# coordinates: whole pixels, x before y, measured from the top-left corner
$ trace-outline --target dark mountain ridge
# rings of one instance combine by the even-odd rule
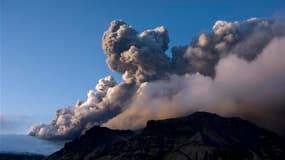
[[[141,132],[137,133],[130,131],[111,130],[111,129],[96,126],[86,132],[86,134],[66,144],[64,148],[48,157],[47,160],[109,160],[113,159],[118,160],[149,160],[153,159],[174,160],[263,160],[267,159],[274,160],[278,160],[285,159],[285,139],[272,132],[268,131],[240,118],[227,118],[218,116],[218,115],[205,112],[197,112],[185,117],[163,120],[149,121],[146,126]]]

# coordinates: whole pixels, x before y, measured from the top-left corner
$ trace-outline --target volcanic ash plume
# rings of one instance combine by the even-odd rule
[[[170,63],[169,59],[164,52],[168,49],[169,38],[168,37],[168,33],[165,27],[161,26],[156,28],[152,30],[147,30],[141,33],[139,33],[126,23],[122,21],[113,21],[110,26],[108,30],[104,33],[103,38],[103,48],[107,56],[107,63],[111,69],[122,74],[123,74],[123,80],[127,83],[137,82],[138,83],[158,79],[167,71],[170,69]]]
[[[123,21],[113,21],[103,36],[103,48],[106,54],[108,66],[113,70],[122,74],[123,83],[117,84],[111,76],[100,80],[95,91],[88,92],[88,99],[84,102],[78,102],[75,106],[58,110],[54,121],[49,124],[43,124],[32,127],[29,134],[44,138],[71,138],[79,135],[93,125],[103,125],[111,128],[126,129],[135,129],[143,127],[149,119],[161,119],[180,116],[196,111],[207,111],[221,114],[225,116],[239,116],[257,123],[261,126],[274,130],[285,135],[285,98],[285,25],[284,20],[276,19],[261,19],[253,18],[242,22],[235,22],[217,21],[210,32],[204,32],[192,40],[189,45],[172,47],[172,58],[168,57],[165,52],[168,48],[169,39],[167,30],[163,26],[143,32],[139,32]]]
[[[186,74],[182,76],[173,75],[167,80],[163,80],[152,82],[144,82],[137,91],[136,96],[129,108],[106,123],[103,125],[111,128],[130,129],[129,128],[135,129],[143,127],[148,119],[160,119],[171,118],[184,115],[194,111],[206,111],[216,113],[227,116],[238,116],[253,121],[261,126],[272,129],[281,133],[285,134],[285,120],[284,116],[285,112],[285,73],[285,38],[277,38],[272,40],[257,58],[256,60],[249,63],[245,60],[238,58],[237,55],[232,55],[220,60],[216,67],[216,77],[215,79],[199,74]]]
[[[29,132],[29,135],[36,136],[41,138],[50,139],[67,139],[75,137],[81,134],[85,130],[95,125],[98,125],[103,122],[110,118],[121,110],[117,105],[120,105],[120,101],[116,100],[125,94],[123,92],[125,87],[121,84],[117,84],[113,77],[109,76],[99,80],[96,86],[95,90],[89,90],[86,101],[78,101],[74,107],[68,107],[57,110],[56,115],[53,121],[49,124],[43,124],[32,126]],[[115,103],[112,102],[115,101]]]
[[[199,73],[204,75],[214,77],[215,75],[215,67],[221,58],[223,58],[230,54],[234,54],[243,59],[250,61],[254,60],[274,37],[279,37],[284,36],[285,32],[284,26],[284,22],[277,20],[261,20],[253,18],[241,23],[235,22],[217,21],[213,27],[212,33],[203,33],[198,36],[198,38],[193,41],[193,43],[187,46],[175,47],[172,49],[173,53],[173,62],[176,72],[181,74],[190,73]]]

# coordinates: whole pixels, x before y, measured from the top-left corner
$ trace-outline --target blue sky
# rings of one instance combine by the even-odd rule
[[[241,0],[237,1],[219,0],[200,1],[188,0],[156,0],[146,0],[140,1],[126,0],[36,0],[0,0],[1,31],[0,35],[1,71],[0,79],[1,85],[0,113],[11,123],[20,124],[16,121],[23,121],[18,130],[11,129],[11,132],[23,132],[32,122],[49,122],[54,116],[56,109],[68,105],[72,105],[79,99],[85,100],[87,91],[95,86],[99,78],[112,74],[119,81],[121,76],[109,70],[105,62],[105,56],[102,51],[101,42],[103,32],[108,28],[110,22],[115,19],[122,19],[141,31],[161,25],[167,26],[170,37],[170,47],[189,43],[192,37],[203,31],[210,30],[216,20],[239,21],[254,17],[273,17],[285,15],[285,0]]]

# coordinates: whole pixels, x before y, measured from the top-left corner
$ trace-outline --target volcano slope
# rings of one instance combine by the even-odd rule
[[[124,160],[152,160],[156,159],[169,160],[278,160],[285,159],[285,142],[284,138],[272,132],[259,127],[247,121],[235,117],[231,118],[222,117],[215,114],[204,112],[196,112],[191,115],[179,118],[153,121],[155,120],[148,121],[146,127],[139,132],[115,130],[97,126],[93,127],[80,137],[66,144],[64,148],[48,157],[47,160]]]

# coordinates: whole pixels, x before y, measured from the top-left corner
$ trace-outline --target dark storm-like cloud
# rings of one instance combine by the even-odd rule
[[[122,74],[123,81],[118,85],[112,77],[101,78],[94,90],[89,91],[87,101],[78,101],[75,106],[59,109],[54,120],[49,124],[44,124],[33,126],[28,134],[44,138],[72,138],[81,134],[87,129],[95,125],[103,125],[111,128],[128,129],[135,129],[143,127],[147,120],[181,116],[199,110],[208,111],[224,115],[239,116],[255,122],[262,126],[276,131],[285,135],[285,127],[283,115],[285,111],[284,91],[285,73],[285,38],[285,27],[284,20],[278,19],[261,19],[254,18],[241,22],[216,21],[211,32],[203,32],[193,39],[189,45],[175,47],[171,49],[173,54],[171,58],[164,53],[168,48],[169,39],[167,30],[163,26],[140,32],[121,20],[112,22],[110,26],[103,36],[103,49],[107,57],[107,64],[112,70]]]

